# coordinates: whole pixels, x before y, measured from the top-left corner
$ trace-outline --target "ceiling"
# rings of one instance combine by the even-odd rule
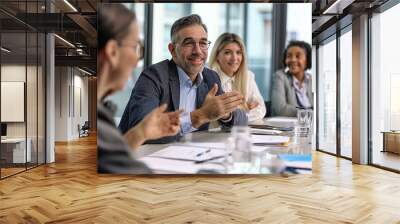
[[[360,15],[369,11],[372,11],[388,1],[389,0],[311,0],[312,4],[312,28],[313,44],[319,43],[322,40],[335,33],[337,29],[341,29],[352,23],[352,18]]]
[[[2,45],[13,51],[7,55],[7,59],[11,60],[21,58],[25,55],[34,54],[39,46],[39,50],[43,48],[42,43],[38,45],[34,35],[20,35],[20,33],[31,32],[55,32],[60,38],[55,38],[55,43],[56,65],[71,65],[80,67],[95,73],[96,69],[97,22],[96,7],[99,1],[97,0],[25,0],[0,0],[0,25],[2,32]],[[312,3],[312,22],[313,44],[329,35],[337,29],[338,23],[341,26],[346,26],[346,21],[351,22],[351,18],[367,10],[371,10],[385,3],[387,0],[293,0],[284,2]],[[124,2],[120,0],[103,0],[103,2]],[[271,2],[277,2],[281,3],[284,1],[272,0]],[[344,22],[337,23],[339,20]]]
[[[43,40],[43,36],[37,36],[41,33],[46,32],[52,32],[58,35],[55,39],[55,61],[56,65],[78,66],[94,74],[96,70],[97,20],[96,8],[97,0],[44,0],[40,1],[34,0],[0,0],[0,25],[2,32],[1,40],[2,46],[12,51],[6,54],[2,51],[2,60],[11,63],[25,63],[26,58],[30,59],[37,57],[37,51],[44,50],[44,43],[37,43],[37,40]],[[26,32],[26,35],[20,35]]]

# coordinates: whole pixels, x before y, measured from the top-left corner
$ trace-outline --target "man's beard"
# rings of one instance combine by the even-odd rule
[[[187,59],[185,65],[187,70],[189,70],[186,72],[190,72],[192,75],[196,74],[196,75],[202,71],[205,65],[205,59],[199,55],[193,55]],[[198,60],[198,59],[202,60],[202,61],[201,65],[195,65],[191,63],[191,60]]]

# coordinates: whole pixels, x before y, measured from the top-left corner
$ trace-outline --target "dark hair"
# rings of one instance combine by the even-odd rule
[[[98,16],[98,49],[100,50],[104,48],[106,44],[109,40],[113,39],[119,42],[120,41],[129,34],[129,27],[132,22],[136,21],[136,17],[135,13],[131,11],[121,4],[117,4],[103,4],[99,7]]]
[[[290,41],[288,45],[285,50],[284,50],[282,63],[285,68],[287,66],[285,61],[287,56],[287,52],[290,47],[295,47],[293,46],[299,47],[305,50],[306,56],[306,69],[311,69],[312,59],[312,50],[310,44],[307,43],[303,41]]]
[[[191,14],[193,15],[188,15],[190,16],[183,17],[175,21],[172,26],[170,36],[171,36],[171,40],[172,42],[176,42],[176,35],[180,30],[189,26],[196,25],[201,25],[207,33],[207,28],[205,24],[203,24],[203,23],[200,16],[196,14]]]

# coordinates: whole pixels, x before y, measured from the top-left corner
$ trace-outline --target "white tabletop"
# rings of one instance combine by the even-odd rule
[[[158,151],[164,149],[169,146],[180,145],[189,145],[192,143],[203,143],[207,142],[208,143],[213,142],[224,143],[230,135],[230,133],[224,132],[215,132],[204,131],[200,132],[195,132],[188,134],[192,137],[188,138],[192,140],[184,142],[177,142],[166,144],[147,144],[142,146],[135,152],[135,156],[140,159],[147,158],[146,156]],[[265,152],[267,152],[271,155],[287,154],[298,155],[310,155],[311,151],[311,144],[300,147],[297,145],[291,143],[287,146],[262,146]],[[168,173],[166,172],[156,172],[157,173]],[[209,146],[212,147],[212,145]]]

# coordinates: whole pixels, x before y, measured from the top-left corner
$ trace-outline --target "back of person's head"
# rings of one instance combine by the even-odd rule
[[[172,26],[170,35],[171,39],[171,42],[175,43],[178,41],[177,36],[178,32],[183,29],[187,27],[195,25],[201,25],[207,34],[207,28],[205,24],[204,25],[200,16],[196,14],[193,14],[185,17],[183,17],[175,21]]]
[[[307,42],[294,40],[292,41],[290,41],[284,51],[282,61],[283,66],[285,67],[287,66],[285,61],[287,56],[288,49],[292,47],[299,47],[303,49],[304,49],[306,56],[306,69],[311,69],[312,59],[312,50],[311,46]]]
[[[210,68],[219,68],[219,67],[217,59],[218,55],[225,47],[226,46],[231,43],[235,43],[238,44],[241,49],[242,53],[242,60],[237,72],[238,74],[247,72],[247,58],[245,46],[243,40],[238,35],[234,33],[230,33],[226,32],[226,33],[221,34],[217,39],[211,52],[209,63]]]
[[[129,27],[135,20],[136,22],[136,17],[135,13],[126,8],[124,5],[115,3],[109,3],[105,4],[102,4],[99,9],[98,14],[98,51],[100,52],[106,45],[109,40],[115,40],[120,42],[128,35],[130,31]]]

